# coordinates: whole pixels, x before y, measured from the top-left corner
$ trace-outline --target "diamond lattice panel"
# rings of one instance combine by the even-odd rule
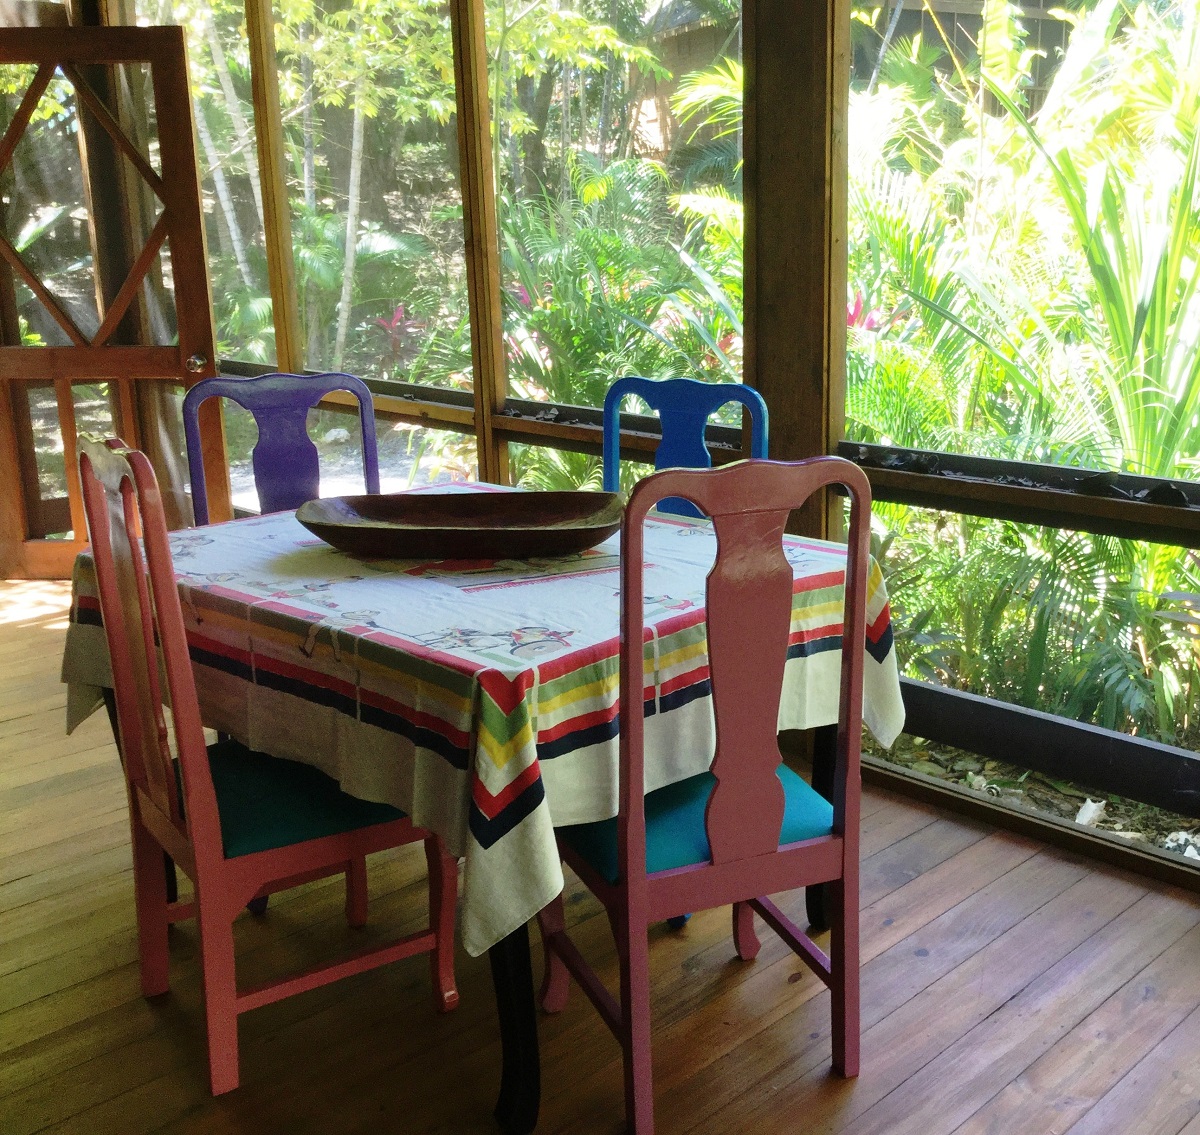
[[[79,121],[77,101],[70,84],[57,71],[35,106],[29,122],[0,178],[0,197],[3,203],[3,233],[46,293],[14,271],[23,336],[27,344],[68,345],[75,340],[62,324],[65,317],[86,340],[93,336],[101,323],[96,300],[86,198],[78,134]],[[5,132],[36,71],[30,66],[4,65],[0,67],[0,88],[9,92],[0,111],[0,122]]]

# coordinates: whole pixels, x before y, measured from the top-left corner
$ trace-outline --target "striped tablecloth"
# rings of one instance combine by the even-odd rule
[[[617,812],[618,537],[580,555],[539,561],[427,562],[352,559],[317,540],[289,514],[277,514],[173,533],[171,541],[204,722],[255,749],[319,766],[354,795],[398,805],[465,859],[461,921],[465,947],[476,956],[533,916],[564,885],[552,827],[610,817]],[[647,791],[704,770],[711,760],[714,743],[703,618],[704,582],[716,548],[708,523],[673,518],[650,521],[646,539],[647,673]],[[796,575],[791,641],[779,727],[807,728],[836,722],[845,549],[789,536],[785,549]],[[69,688],[68,729],[96,709],[110,680],[91,560],[79,559],[62,673]],[[904,720],[886,593],[880,571],[871,564],[863,719],[881,744],[891,745]]]

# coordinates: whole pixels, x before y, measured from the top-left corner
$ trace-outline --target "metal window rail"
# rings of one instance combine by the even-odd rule
[[[505,441],[544,446],[599,455],[602,451],[603,428],[601,408],[537,402],[508,397],[492,420],[492,430]],[[376,415],[382,419],[408,422],[430,428],[476,434],[476,416],[473,392],[464,390],[446,389],[389,380],[365,379],[375,398]],[[620,415],[622,437],[621,454],[626,460],[650,460],[661,436],[657,417],[624,413]],[[716,465],[741,456],[741,431],[739,427],[710,424],[705,434]],[[220,373],[231,376],[250,376],[269,373],[276,368],[237,360],[221,360]],[[351,405],[352,400],[335,392],[322,401],[327,406]]]
[[[843,441],[837,451],[866,470],[875,499],[921,507],[1193,548],[1200,547],[1200,484],[1066,467],[865,444]],[[1035,770],[1188,815],[1200,817],[1200,756],[1187,750],[925,682],[903,678],[908,732],[988,757],[1011,760]]]
[[[1192,548],[1200,547],[1200,484],[1046,464],[1022,462],[842,441],[837,452],[866,470],[876,500]]]

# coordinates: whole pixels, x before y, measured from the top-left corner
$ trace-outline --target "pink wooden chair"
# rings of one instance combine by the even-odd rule
[[[557,829],[559,848],[564,858],[605,905],[616,937],[622,979],[618,1004],[565,933],[561,896],[539,915],[547,963],[541,1003],[551,1013],[564,1007],[570,976],[574,976],[623,1046],[628,1130],[641,1135],[653,1132],[648,925],[683,913],[732,903],[735,952],[747,961],[759,952],[753,915],[757,913],[831,989],[833,1065],[845,1076],[857,1075],[859,1063],[858,837],[860,802],[860,740],[870,501],[868,481],[857,467],[840,458],[824,457],[792,464],[750,460],[713,470],[669,470],[647,477],[632,491],[622,530],[621,690],[619,815],[615,819]],[[643,526],[649,508],[667,497],[687,498],[713,519],[718,539],[718,556],[707,582],[707,630],[717,742],[711,770],[644,796],[644,702],[652,705],[654,690],[644,689]],[[847,486],[852,502],[846,583],[835,787],[831,805],[782,762],[777,742],[778,711],[791,630],[793,573],[780,544],[789,511],[831,483]],[[830,882],[833,916],[830,957],[799,930],[765,895]]]
[[[227,740],[206,748],[159,490],[148,458],[119,441],[82,443],[80,470],[112,674],[131,819],[141,983],[147,997],[168,991],[168,923],[198,917],[212,1092],[217,1096],[238,1086],[238,1014],[287,996],[421,952],[430,952],[437,1007],[446,1012],[458,1003],[452,958],[458,870],[439,840],[392,807],[350,797],[322,772],[296,762],[276,759]],[[355,952],[341,961],[241,991],[236,984],[232,921],[249,900],[339,871],[347,872],[346,916],[353,927],[366,920],[365,854],[422,839],[429,867],[430,927],[381,947]],[[194,883],[195,901],[168,903],[162,853],[166,852]],[[175,761],[162,708],[164,701],[156,638],[172,711]]]

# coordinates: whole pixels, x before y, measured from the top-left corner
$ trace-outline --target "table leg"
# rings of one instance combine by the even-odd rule
[[[500,1025],[502,1052],[502,1073],[499,1097],[494,1113],[505,1135],[529,1135],[536,1126],[540,1104],[540,1065],[532,967],[527,926],[523,925],[490,949],[489,954]]]
[[[832,801],[836,768],[837,725],[826,725],[813,730],[812,788],[826,799]],[[806,888],[806,909],[811,932],[822,932],[831,926],[828,888],[828,884],[817,884]]]

